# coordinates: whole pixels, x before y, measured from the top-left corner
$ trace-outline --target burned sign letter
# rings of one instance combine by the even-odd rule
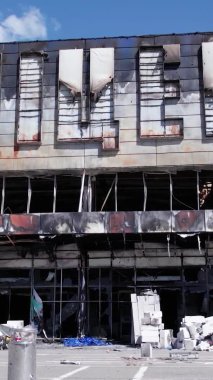
[[[175,45],[170,45],[147,47],[142,47],[139,52],[139,61],[140,101],[140,137],[180,137],[183,133],[183,118],[177,117],[170,103],[170,99],[180,99],[180,88],[179,75],[178,71],[180,62],[180,44]]]
[[[118,148],[118,124],[114,120],[114,110],[113,89],[114,67],[114,48],[94,48],[90,50],[90,85],[91,101],[90,105],[91,111],[91,138],[101,138],[103,141],[103,149],[109,150]]]
[[[59,67],[58,100],[58,140],[63,141],[82,138],[82,132],[80,127],[81,113],[82,86],[83,76],[83,49],[75,49],[71,50],[59,50]]]
[[[202,43],[202,48],[203,70],[203,74],[204,96],[204,108],[205,114],[206,132],[206,136],[212,136],[213,134],[213,76],[212,72],[213,54],[213,42],[204,42],[206,43]]]
[[[43,58],[42,54],[38,53],[25,53],[20,56],[19,79],[19,110],[18,129],[17,134],[19,143],[26,143],[39,142],[41,133],[40,128],[41,128],[42,106],[42,87],[43,65]]]

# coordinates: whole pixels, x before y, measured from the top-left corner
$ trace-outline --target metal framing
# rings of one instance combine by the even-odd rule
[[[116,337],[119,339],[123,339],[120,328],[116,327],[117,319],[121,322],[125,319],[120,313],[126,310],[126,305],[131,311],[131,305],[130,294],[134,292],[138,294],[144,289],[148,287],[155,289],[160,293],[163,290],[178,291],[181,296],[181,301],[179,305],[180,316],[184,316],[189,310],[189,306],[186,305],[186,295],[202,293],[207,300],[205,315],[211,314],[212,310],[210,302],[210,291],[213,290],[213,283],[210,282],[208,276],[209,262],[208,250],[206,247],[205,256],[205,283],[198,288],[198,281],[187,281],[185,275],[185,271],[190,268],[184,265],[184,258],[183,253],[180,258],[181,263],[179,268],[170,268],[171,273],[175,270],[177,274],[179,273],[180,280],[172,283],[169,280],[169,270],[168,273],[168,280],[160,283],[155,275],[154,269],[147,268],[139,268],[135,265],[131,268],[108,266],[110,267],[85,267],[87,280],[86,283],[85,293],[86,299],[82,298],[81,267],[63,269],[59,268],[51,269],[54,273],[54,277],[52,283],[39,283],[35,276],[35,271],[42,273],[42,269],[35,268],[34,263],[35,259],[32,255],[32,266],[30,272],[29,285],[12,284],[9,289],[8,298],[9,302],[8,309],[8,318],[14,318],[14,310],[11,316],[11,294],[13,295],[16,290],[21,294],[29,294],[28,289],[32,295],[34,287],[43,300],[43,304],[51,310],[52,332],[50,335],[50,326],[47,334],[55,340],[62,337],[61,327],[62,321],[63,306],[70,302],[76,305],[74,309],[77,316],[83,306],[86,312],[86,331],[83,323],[79,324],[78,335],[93,331],[96,326],[96,333],[101,336],[104,329],[108,328],[106,332],[108,337]],[[76,284],[65,285],[64,280],[64,271],[66,271],[66,277],[71,270],[70,274],[72,279],[72,273],[76,272],[78,280]],[[65,292],[76,293],[76,299],[68,302],[65,298]],[[56,310],[59,310],[59,322],[60,326],[56,325]],[[140,282],[142,271],[144,279],[149,272],[147,281]],[[130,313],[126,313],[126,321],[131,324]],[[0,287],[0,291],[3,291],[7,286],[1,282]],[[44,328],[46,328],[47,316],[44,314]],[[153,281],[150,280],[150,276],[153,271]],[[198,270],[203,267],[197,266],[193,266]],[[53,294],[49,301],[48,295]],[[9,273],[12,275],[13,271],[12,268]],[[33,316],[29,315],[29,321]],[[49,271],[45,268],[45,273]]]
[[[118,191],[119,174],[117,172],[114,178],[110,176],[102,194],[104,201],[100,210],[105,208],[109,193],[114,193],[111,202],[114,210],[107,212],[92,212],[92,181],[91,176],[83,171],[79,187],[78,212],[68,213],[56,213],[57,186],[56,175],[51,178],[51,189],[53,195],[52,212],[48,214],[30,214],[30,208],[32,192],[30,176],[28,177],[27,198],[27,214],[4,214],[6,194],[8,186],[5,188],[6,177],[3,177],[1,206],[3,225],[6,229],[0,233],[6,235],[5,240],[10,244],[16,258],[17,267],[25,258],[26,252],[31,261],[27,263],[29,281],[24,284],[15,283],[9,284],[8,296],[9,303],[8,310],[8,318],[14,318],[14,312],[10,304],[15,301],[13,295],[16,290],[21,294],[32,294],[34,288],[42,298],[45,308],[51,316],[48,328],[48,335],[55,339],[63,337],[64,333],[59,327],[64,325],[64,305],[72,306],[71,317],[79,321],[73,334],[93,333],[96,327],[96,333],[101,335],[105,329],[108,337],[123,338],[122,324],[131,325],[130,310],[130,292],[139,292],[148,287],[160,290],[178,291],[181,299],[180,308],[182,317],[187,311],[187,300],[191,293],[204,295],[207,303],[206,316],[212,312],[211,297],[213,286],[208,274],[212,261],[212,210],[197,210],[197,204],[199,197],[200,180],[206,181],[206,173],[200,174],[193,172],[195,210],[173,210],[173,176],[166,172],[166,191],[168,210],[162,211],[146,211],[147,193],[149,193],[149,182],[145,180],[149,173],[138,174],[138,183],[143,182],[142,193],[144,190],[144,205],[140,204],[144,211],[118,211],[119,204],[120,182]],[[74,262],[68,249],[64,257],[65,262],[57,257],[54,251],[59,234],[57,224],[54,231],[53,224],[54,219],[60,226],[70,224],[70,228],[61,235],[67,234],[75,240],[78,247]],[[23,251],[19,242],[20,235],[31,235],[31,242],[38,244],[39,238],[36,233],[47,235],[40,236],[44,244],[38,248],[30,247]],[[200,283],[194,280],[189,282],[184,274],[189,270],[205,270],[204,282]],[[182,245],[177,243],[177,239],[186,239],[180,234],[191,234],[195,234],[193,248],[182,249]],[[89,234],[101,245],[95,251],[89,251],[87,245]],[[41,281],[42,271],[50,271],[54,272],[54,277],[52,281],[45,280]],[[38,264],[38,255],[42,256],[45,246],[49,259],[49,266],[47,258],[44,265]],[[158,279],[157,269],[167,271],[168,279],[163,282]],[[12,278],[13,269],[7,267],[10,260],[7,255],[7,263],[1,266],[1,271],[8,270]],[[170,274],[175,271],[179,277],[179,281],[169,281]],[[88,213],[82,211],[84,195],[87,200]],[[97,222],[98,230],[104,226],[101,234],[95,232],[94,226]],[[8,285],[1,280],[0,285],[0,290],[4,290]],[[131,238],[134,245],[131,249],[127,247]],[[142,232],[143,242],[137,243]],[[105,239],[106,247],[102,249],[101,244]],[[141,275],[145,278],[141,283],[138,279]],[[0,254],[0,265],[4,260]],[[22,245],[25,240],[26,236],[22,236]],[[154,244],[156,238],[160,245]],[[122,314],[127,317],[119,319]],[[2,254],[6,254],[4,246]],[[90,226],[87,230],[87,220]],[[47,325],[47,318],[45,314],[45,322]],[[66,283],[67,279],[71,282]]]

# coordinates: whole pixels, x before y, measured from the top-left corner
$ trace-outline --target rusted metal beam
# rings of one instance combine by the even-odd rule
[[[1,207],[1,214],[4,214],[4,210],[5,196],[5,176],[3,176],[2,190],[2,194]]]
[[[117,191],[118,179],[118,173],[116,173],[115,178],[115,210],[117,213],[118,209],[118,201],[117,197],[118,197]]]
[[[54,182],[53,197],[53,213],[57,212],[56,211],[56,205],[57,189],[57,178],[55,174],[54,178]]]
[[[31,181],[29,176],[28,178],[28,193],[27,208],[27,214],[29,214],[30,210],[31,200],[32,194]]]
[[[172,211],[173,207],[173,185],[171,173],[169,173],[170,187],[170,211]]]
[[[81,181],[81,187],[80,194],[79,203],[78,212],[81,212],[82,210],[83,193],[84,189],[85,177],[85,171],[84,169]]]
[[[92,210],[92,186],[91,181],[91,177],[89,174],[88,179],[88,211],[91,212]]]
[[[199,171],[197,171],[197,208],[199,211],[200,207],[200,192],[199,177]]]
[[[112,190],[116,180],[116,177],[115,177],[107,194],[101,207],[101,210],[99,211],[102,211],[105,205]]]
[[[145,175],[143,172],[143,179],[144,193],[144,198],[143,211],[146,211],[147,197],[147,187],[146,182]]]

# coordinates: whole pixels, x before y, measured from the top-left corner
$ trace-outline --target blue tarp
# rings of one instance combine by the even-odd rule
[[[82,337],[80,338],[64,338],[63,342],[65,347],[73,347],[90,346],[102,346],[111,345],[111,343],[99,338],[87,337]]]

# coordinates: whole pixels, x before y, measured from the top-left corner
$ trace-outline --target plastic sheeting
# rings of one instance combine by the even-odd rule
[[[102,346],[111,345],[111,343],[105,340],[99,338],[89,337],[82,337],[80,338],[66,338],[63,340],[64,346],[69,347],[74,347],[91,346]]]
[[[101,91],[107,84],[111,82],[114,77],[114,48],[92,48],[90,51],[90,91],[95,94]]]
[[[207,89],[213,89],[213,72],[212,68],[213,62],[213,42],[204,42],[206,43],[202,43],[202,48],[203,68],[203,74],[204,88]]]
[[[71,49],[69,50],[60,50],[59,53],[59,82],[63,83],[64,85],[70,89],[73,94],[80,93],[82,93],[82,88],[83,66],[83,49]]]
[[[10,327],[5,324],[0,324],[0,333],[5,336],[9,336],[9,338],[12,334],[14,330],[14,329]]]

